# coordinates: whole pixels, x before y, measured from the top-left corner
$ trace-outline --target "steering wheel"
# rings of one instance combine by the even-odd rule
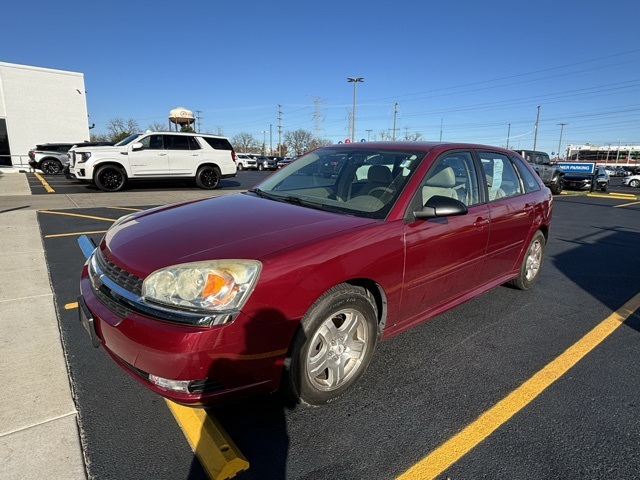
[[[394,190],[388,187],[375,187],[366,194],[369,195],[374,196],[378,198],[381,198],[386,194],[394,195]],[[379,196],[374,194],[376,192],[382,192]]]

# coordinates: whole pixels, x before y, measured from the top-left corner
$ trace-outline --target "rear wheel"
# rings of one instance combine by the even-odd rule
[[[292,344],[290,369],[284,372],[283,382],[287,394],[295,399],[311,405],[322,405],[336,399],[348,391],[364,373],[372,357],[378,336],[376,307],[364,288],[342,284],[331,289],[316,301],[301,321],[301,327]]]
[[[94,181],[97,187],[102,190],[113,192],[122,190],[126,184],[127,179],[125,171],[116,165],[104,165],[97,169],[94,176]]]
[[[196,175],[196,182],[198,186],[203,189],[213,189],[218,188],[221,178],[221,173],[217,167],[207,165],[200,168]]]
[[[536,283],[543,262],[546,240],[542,232],[537,231],[534,235],[528,247],[522,262],[518,276],[510,281],[509,285],[521,290],[526,290],[532,287]]]
[[[49,158],[42,161],[40,168],[45,174],[52,175],[61,173],[63,170],[63,165],[58,159]]]

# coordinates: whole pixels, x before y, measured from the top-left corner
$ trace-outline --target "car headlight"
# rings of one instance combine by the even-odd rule
[[[82,152],[78,155],[80,155],[80,162],[78,163],[83,163],[89,160],[92,155],[91,152]]]
[[[154,272],[145,279],[142,286],[142,296],[147,301],[171,307],[207,313],[239,310],[243,305],[255,286],[261,270],[262,265],[259,261],[251,260],[215,260],[177,265],[161,269]]]

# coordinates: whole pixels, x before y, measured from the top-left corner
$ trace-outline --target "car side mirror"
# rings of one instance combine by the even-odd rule
[[[135,151],[144,149],[144,145],[140,142],[136,142],[132,144],[132,150]]]
[[[466,205],[456,199],[438,195],[434,195],[429,199],[421,210],[414,212],[414,217],[418,220],[427,220],[433,218],[439,218],[453,216],[465,215],[468,211]]]

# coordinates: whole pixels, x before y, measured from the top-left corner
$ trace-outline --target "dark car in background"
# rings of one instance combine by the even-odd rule
[[[566,189],[579,190],[592,190],[592,184],[593,186],[593,190],[607,191],[610,183],[610,177],[606,170],[602,167],[596,167],[594,174],[572,173],[566,173],[563,177],[564,186]]]
[[[514,152],[496,147],[459,143],[401,142],[368,142],[321,147],[274,173],[247,192],[174,204],[132,214],[115,221],[97,246],[84,235],[78,240],[87,259],[80,277],[79,316],[95,347],[102,347],[129,376],[153,391],[184,405],[202,406],[253,393],[280,390],[302,404],[320,405],[333,401],[351,389],[366,370],[379,340],[393,336],[504,283],[522,291],[533,287],[540,275],[552,216],[553,196],[532,168]],[[304,174],[327,165],[332,165],[330,178]],[[531,300],[526,297],[512,309],[516,312]]]

